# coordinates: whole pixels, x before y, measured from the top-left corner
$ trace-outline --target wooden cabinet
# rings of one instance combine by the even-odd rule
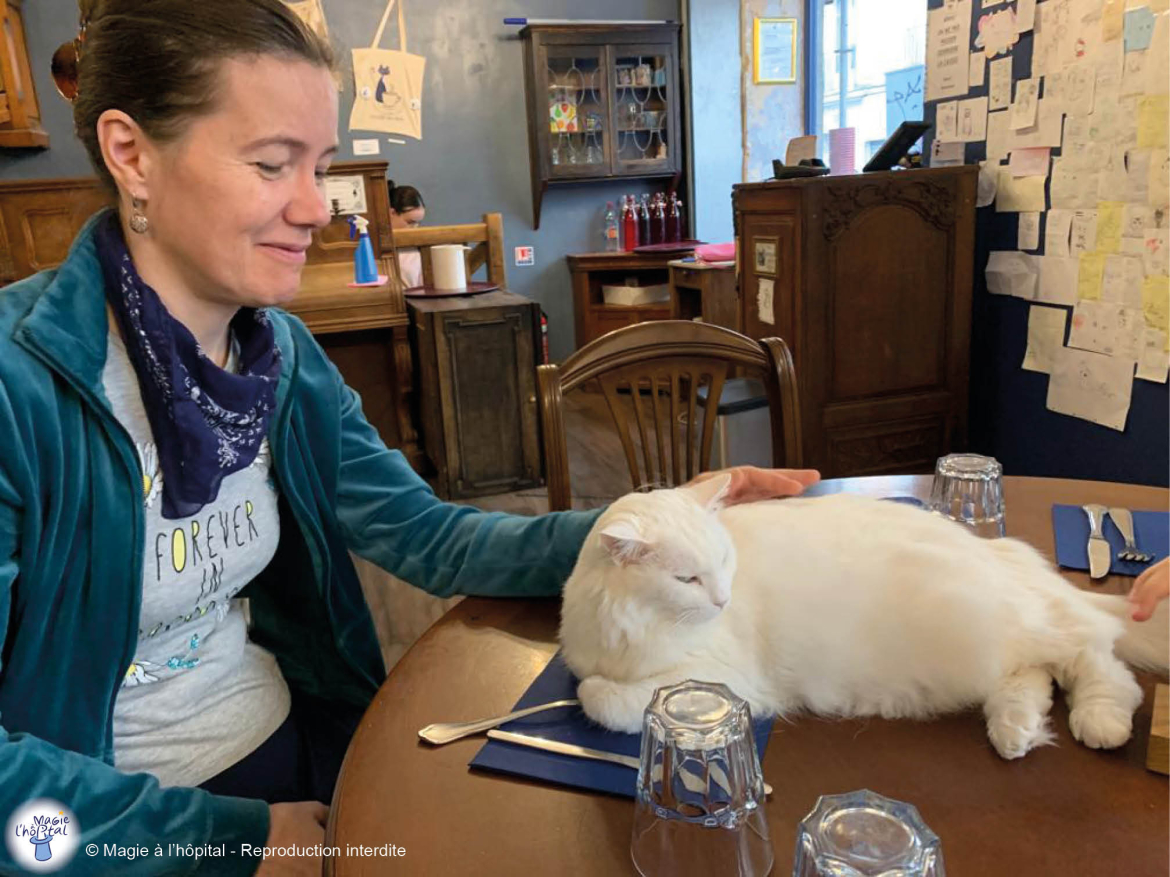
[[[680,261],[670,261],[671,319],[693,320],[698,317],[704,322],[730,329],[743,333],[742,302],[738,296],[734,265],[715,265]]]
[[[521,33],[524,43],[534,227],[539,228],[542,198],[549,185],[621,178],[671,177],[682,172],[678,24],[643,26],[600,26],[580,25],[528,26]]]
[[[413,344],[418,370],[418,394],[425,452],[435,470],[435,490],[443,498],[469,498],[531,487],[540,483],[541,468],[535,374],[540,326],[540,308],[530,299],[502,290],[474,296],[408,299]]]
[[[758,338],[776,334],[786,340],[793,353],[800,387],[806,463],[829,477],[931,471],[938,456],[966,447],[967,425],[976,167],[891,172],[737,185],[733,195],[745,334]]]
[[[628,278],[635,277],[642,286],[667,283],[669,279],[668,263],[673,256],[620,251],[568,255],[567,260],[571,275],[573,292],[576,348],[580,347],[613,330],[645,321],[669,319],[671,314],[670,302],[631,306],[605,304],[602,287],[609,284],[624,285]]]
[[[0,0],[0,147],[47,147],[49,143],[48,135],[42,128],[35,86],[30,68],[21,11],[22,0]]]
[[[0,286],[14,282],[42,270],[56,267],[64,261],[75,237],[90,216],[102,208],[113,204],[113,197],[93,177],[36,179],[0,182]]]

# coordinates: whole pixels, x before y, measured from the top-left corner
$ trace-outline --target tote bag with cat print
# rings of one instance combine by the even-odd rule
[[[400,134],[421,140],[421,105],[425,57],[408,53],[402,0],[390,0],[370,48],[352,49],[355,89],[355,95],[349,123],[350,130],[369,130],[392,134]],[[378,48],[394,2],[398,2],[398,24],[400,51]]]

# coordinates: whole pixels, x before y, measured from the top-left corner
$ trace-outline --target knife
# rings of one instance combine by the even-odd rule
[[[632,757],[544,738],[512,732],[493,729],[488,731],[486,736],[491,739],[559,754],[614,763],[636,770],[640,770],[640,758]],[[773,792],[772,786],[764,782],[764,795],[771,796]]]
[[[1107,510],[1105,506],[1098,504],[1087,504],[1082,507],[1088,518],[1090,527],[1090,533],[1087,544],[1087,550],[1089,561],[1091,579],[1101,579],[1109,573],[1111,564],[1111,547],[1104,537],[1102,527]]]

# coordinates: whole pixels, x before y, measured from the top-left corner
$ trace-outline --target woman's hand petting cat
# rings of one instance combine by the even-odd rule
[[[1137,621],[1146,621],[1152,616],[1158,603],[1170,596],[1170,558],[1166,558],[1157,564],[1147,569],[1137,578],[1129,595],[1129,600],[1133,605],[1132,618]]]
[[[750,466],[738,466],[722,470],[702,473],[693,480],[692,484],[720,475],[730,475],[731,479],[726,493],[723,498],[723,505],[732,505],[801,494],[808,487],[818,482],[821,476],[817,470],[767,469]]]

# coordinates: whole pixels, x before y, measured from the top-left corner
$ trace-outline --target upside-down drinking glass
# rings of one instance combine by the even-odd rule
[[[930,502],[931,510],[946,517],[970,526],[978,535],[989,538],[997,538],[1005,536],[1004,504],[1002,486],[1002,467],[994,458],[964,453],[945,456],[937,461]]]
[[[721,684],[690,681],[659,689],[644,714],[641,757],[630,855],[642,877],[694,877],[712,875],[760,877],[770,872],[774,858],[766,819],[764,786],[747,703]]]
[[[815,807],[798,826],[793,877],[946,877],[939,838],[924,822],[914,806],[881,796],[867,789],[844,794],[820,796]]]

